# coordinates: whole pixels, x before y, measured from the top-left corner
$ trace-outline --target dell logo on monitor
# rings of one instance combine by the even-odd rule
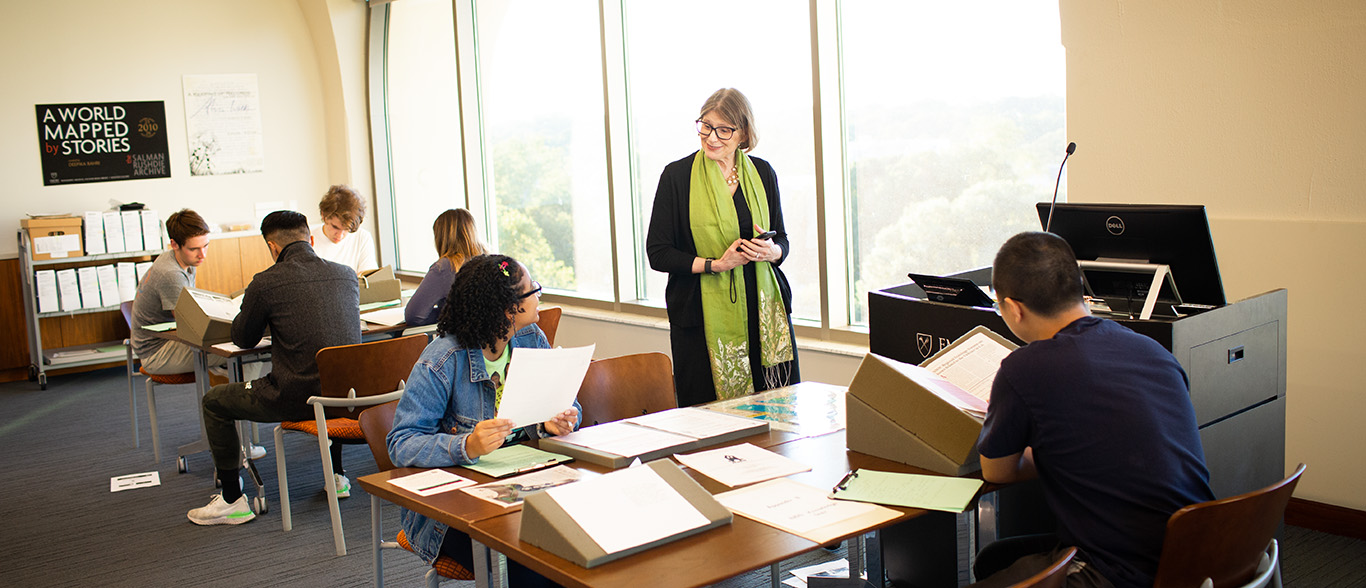
[[[1105,220],[1105,228],[1110,233],[1117,236],[1123,234],[1125,227],[1124,221],[1117,216],[1111,216]]]

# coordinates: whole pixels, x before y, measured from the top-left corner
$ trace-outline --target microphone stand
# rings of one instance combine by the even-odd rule
[[[1050,206],[1045,228],[1045,232],[1049,232],[1051,228],[1051,219],[1056,205],[1057,195],[1060,184],[1060,177],[1066,162],[1070,155],[1074,153],[1076,149],[1076,142],[1070,142],[1066,149],[1065,156],[1060,166],[1058,176],[1055,182],[1055,191]]]

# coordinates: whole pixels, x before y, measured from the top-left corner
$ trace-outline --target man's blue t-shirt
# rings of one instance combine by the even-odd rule
[[[1089,316],[1074,321],[1050,339],[1033,342],[1011,353],[1002,363],[993,384],[988,412],[979,442],[980,455],[991,458],[1007,457],[1030,447],[1049,503],[1057,516],[1062,545],[1077,546],[1089,562],[1118,588],[1152,585],[1168,518],[1181,507],[1213,499],[1186,376],[1176,359],[1155,341],[1112,321]]]

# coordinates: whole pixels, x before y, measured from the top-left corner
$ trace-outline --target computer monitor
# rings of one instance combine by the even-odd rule
[[[1058,203],[1053,213],[1050,231],[1066,240],[1080,261],[1116,261],[1167,265],[1182,302],[1196,305],[1223,306],[1226,301],[1205,209],[1203,205],[1142,205],[1132,204]],[[1050,203],[1037,203],[1041,226],[1047,225]],[[1113,295],[1131,296],[1133,292],[1125,293],[1109,292]],[[1117,287],[1113,282],[1105,288]]]

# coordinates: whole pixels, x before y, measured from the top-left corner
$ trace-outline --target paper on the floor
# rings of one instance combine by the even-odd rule
[[[137,488],[160,486],[159,471],[148,472],[119,476],[111,478],[110,487],[110,492],[117,492],[130,489]]]
[[[428,496],[457,489],[474,484],[474,481],[440,469],[434,469],[398,478],[390,479],[388,483],[422,496]]]
[[[836,560],[795,569],[791,571],[793,577],[783,580],[784,584],[797,588],[806,588],[808,578],[814,577],[823,578],[848,578],[849,574],[848,559]]]

